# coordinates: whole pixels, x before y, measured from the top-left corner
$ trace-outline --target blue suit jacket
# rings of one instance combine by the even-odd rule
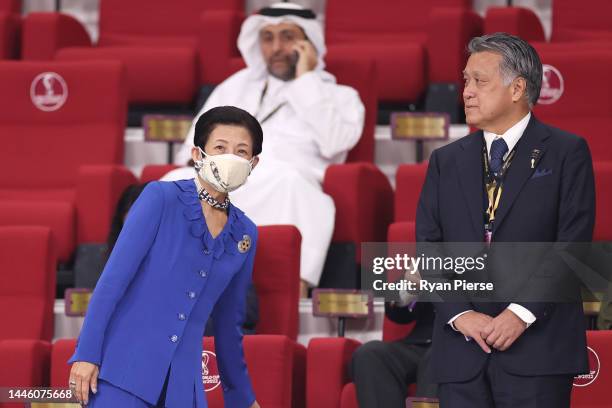
[[[256,226],[236,207],[230,205],[227,224],[214,240],[207,229],[193,179],[174,182],[155,182],[148,185],[131,209],[119,238],[93,294],[75,352],[68,362],[87,361],[100,365],[100,378],[134,394],[153,405],[157,400],[170,367],[170,375],[165,406],[181,408],[195,406],[206,407],[202,381],[202,335],[209,316],[213,316],[216,348],[226,407],[249,407],[255,399],[243,356],[241,326],[245,316],[245,301],[253,266],[257,236]],[[242,253],[237,245],[248,236],[251,242],[250,248]]]
[[[595,211],[594,178],[590,152],[584,139],[541,123],[533,115],[517,146],[516,154],[508,171],[496,217],[493,238],[493,242],[587,242],[592,239]],[[433,152],[417,210],[416,225],[417,242],[484,242],[484,188],[482,154],[484,140],[483,131],[478,131]],[[525,376],[578,374],[587,370],[586,340],[582,303],[553,303],[549,302],[527,303],[517,302],[532,312],[538,318],[509,349],[499,353],[502,366],[508,372]],[[473,341],[467,343],[461,334],[452,330],[447,323],[453,316],[470,309],[495,316],[505,309],[508,304],[465,302],[436,302],[431,369],[435,382],[453,382],[466,381],[475,376],[484,366],[488,357]],[[542,265],[542,274],[562,275],[563,270],[554,265]],[[530,165],[534,148],[541,152],[535,169]],[[579,299],[580,287],[574,286],[575,297]],[[530,298],[538,298],[539,293],[533,293]]]

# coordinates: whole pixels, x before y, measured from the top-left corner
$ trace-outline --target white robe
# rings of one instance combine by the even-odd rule
[[[335,207],[331,197],[323,193],[321,185],[327,165],[344,162],[348,151],[356,145],[362,132],[365,112],[363,105],[356,91],[349,87],[336,84],[333,75],[321,70],[312,71],[294,80],[285,82],[270,76],[262,79],[256,79],[246,68],[233,75],[215,89],[198,115],[216,106],[231,105],[244,109],[257,117],[260,121],[281,104],[281,108],[262,124],[264,141],[259,163],[250,175],[246,184],[230,194],[231,201],[240,208],[258,225],[292,224],[298,228],[302,236],[300,269],[301,278],[313,286],[318,285],[334,228]],[[176,164],[185,164],[191,157],[194,127],[193,125],[185,142],[175,159]],[[173,171],[164,176],[163,180],[174,180],[194,177],[194,168],[184,167]],[[260,107],[261,96],[267,80],[268,88]]]

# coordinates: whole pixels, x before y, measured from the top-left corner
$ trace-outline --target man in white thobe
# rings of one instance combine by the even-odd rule
[[[321,186],[327,165],[345,162],[348,151],[357,144],[363,129],[365,109],[356,91],[350,87],[337,84],[334,76],[324,70],[325,47],[322,27],[311,11],[289,3],[277,3],[247,18],[242,26],[238,41],[238,47],[247,66],[227,79],[214,90],[198,115],[216,106],[233,105],[248,111],[259,120],[264,131],[264,142],[259,164],[243,187],[229,194],[231,201],[240,208],[258,225],[291,224],[298,228],[302,237],[300,270],[302,297],[309,287],[318,286],[334,227],[335,208],[332,199],[322,191]],[[193,144],[193,125],[174,163],[183,165],[188,162]],[[193,177],[194,168],[184,167],[167,174],[163,179],[170,180]]]

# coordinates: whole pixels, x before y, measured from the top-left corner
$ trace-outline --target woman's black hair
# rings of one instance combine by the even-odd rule
[[[107,240],[107,254],[111,253],[122,229],[124,224],[124,220],[131,207],[143,191],[147,183],[142,184],[133,184],[128,186],[123,192],[117,204],[113,217],[109,234]]]
[[[202,114],[198,119],[195,126],[194,139],[194,145],[201,148],[203,150],[210,135],[217,125],[229,125],[240,126],[246,129],[252,138],[253,146],[253,156],[260,154],[262,150],[263,138],[263,132],[261,126],[255,117],[244,110],[233,106],[219,106],[211,109]]]

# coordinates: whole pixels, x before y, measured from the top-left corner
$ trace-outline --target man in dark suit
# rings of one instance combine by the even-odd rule
[[[467,123],[480,130],[433,152],[418,206],[416,224],[418,242],[589,242],[592,238],[595,212],[594,180],[590,153],[585,141],[579,137],[541,123],[530,112],[538,99],[542,78],[542,65],[535,49],[518,37],[498,33],[472,39],[469,45],[470,56],[464,71],[465,87],[463,95]],[[441,408],[539,407],[556,408],[569,407],[573,375],[587,371],[586,340],[582,305],[579,301],[560,303],[549,302],[480,303],[467,300],[436,303],[431,365],[433,378],[438,384]]]
[[[429,360],[434,314],[432,304],[427,302],[413,302],[405,306],[388,302],[385,306],[385,314],[391,321],[401,324],[416,322],[414,327],[406,337],[400,340],[391,342],[371,341],[364,344],[356,350],[352,358],[351,375],[355,384],[360,408],[377,408],[381,407],[390,408],[404,408],[409,384],[417,383],[417,396],[424,397],[436,397],[436,386],[428,379],[427,372]]]

